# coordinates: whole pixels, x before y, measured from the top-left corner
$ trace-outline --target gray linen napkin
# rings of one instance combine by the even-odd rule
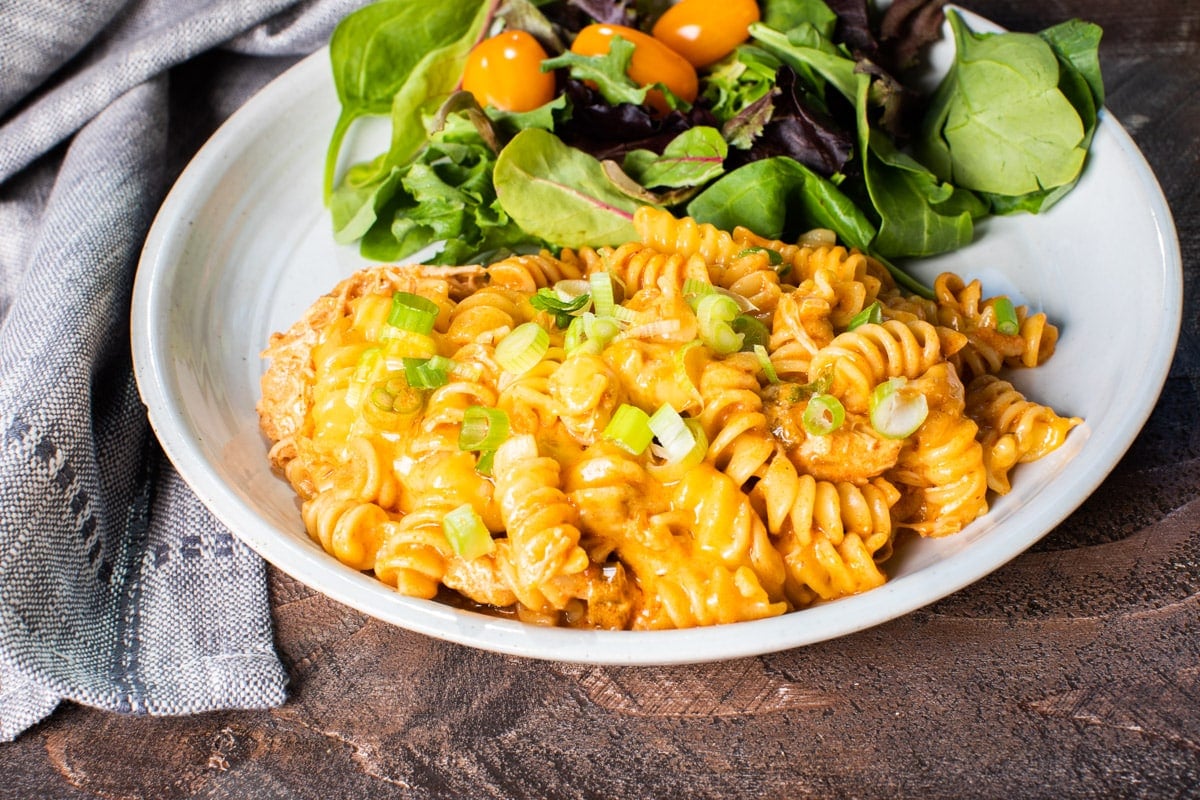
[[[325,42],[336,20],[364,0],[102,0],[0,0],[0,741],[9,740],[50,713],[63,699],[127,713],[182,714],[222,708],[264,708],[285,699],[286,674],[274,650],[263,562],[209,514],[178,477],[151,433],[131,370],[128,303],[143,238],[170,183],[199,143],[191,124],[211,126],[245,102],[265,79]],[[189,79],[209,82],[196,97],[171,100],[172,69],[213,48]]]

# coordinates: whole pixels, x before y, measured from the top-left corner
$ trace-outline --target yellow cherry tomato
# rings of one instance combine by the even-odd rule
[[[748,26],[761,18],[756,0],[682,0],[665,11],[652,28],[653,36],[681,55],[697,69],[709,66],[732,52],[736,46],[749,38]]]
[[[533,110],[554,98],[555,80],[553,72],[542,72],[539,65],[548,56],[537,40],[528,32],[521,30],[509,30],[482,41],[473,48],[468,55],[463,77],[463,89],[471,93],[482,106],[491,106],[506,111],[519,112]]]
[[[675,96],[688,103],[694,102],[698,92],[698,80],[695,70],[689,62],[662,42],[647,34],[629,27],[610,24],[592,24],[582,29],[572,43],[571,50],[577,54],[591,56],[608,54],[613,36],[619,36],[635,45],[627,71],[628,77],[641,86],[657,83],[664,84]],[[661,113],[667,111],[668,107],[661,93],[653,90],[647,93],[647,102]]]

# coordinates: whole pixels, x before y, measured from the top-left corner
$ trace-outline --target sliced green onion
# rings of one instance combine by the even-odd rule
[[[683,418],[670,404],[665,403],[649,418],[648,423],[663,451],[668,462],[678,462],[688,455],[696,445],[695,437]]]
[[[479,514],[474,509],[470,503],[466,503],[445,514],[442,523],[443,531],[451,547],[457,555],[466,560],[471,560],[490,553],[495,549],[495,542]]]
[[[779,384],[780,380],[765,346],[757,344],[753,346],[753,351],[756,355],[765,375],[770,383],[775,384]]]
[[[486,476],[491,476],[493,472],[493,468],[496,451],[494,450],[481,452],[476,464],[475,470],[478,474]]]
[[[693,339],[675,351],[673,355],[674,369],[674,377],[681,386],[689,388],[698,394],[699,388],[692,379],[688,366],[687,360],[691,351],[703,344],[700,339]]]
[[[357,408],[361,402],[368,383],[372,380],[383,359],[383,355],[380,347],[370,347],[360,355],[345,395],[345,403],[352,408]]]
[[[564,338],[563,347],[568,356],[580,350],[598,355],[620,331],[620,324],[616,318],[601,318],[590,312],[585,312],[581,315],[574,318],[568,326]]]
[[[697,308],[697,316],[700,336],[704,343],[719,354],[726,355],[735,352],[741,348],[744,337],[734,331],[730,323],[740,314],[737,302],[727,295],[714,292],[701,298]]]
[[[427,358],[437,353],[437,345],[431,335],[402,330],[393,326],[388,325],[383,328],[380,339],[384,346],[384,352],[389,364],[389,369],[397,370],[402,369],[399,360],[404,357],[419,358]]]
[[[853,330],[865,324],[880,324],[883,322],[882,309],[878,301],[875,301],[854,315],[850,320],[847,330]]]
[[[388,318],[388,325],[404,330],[422,334],[428,334],[432,331],[439,312],[437,305],[428,299],[412,293],[398,291],[393,294],[391,309]]]
[[[637,323],[643,316],[638,312],[624,306],[619,305],[615,305],[612,312],[611,319],[615,320],[619,323],[626,325]],[[606,316],[605,321],[610,320]]]
[[[701,299],[715,292],[715,287],[709,282],[695,278],[686,278],[682,286],[682,292],[685,300],[694,311],[695,311]]]
[[[454,366],[454,362],[450,359],[443,356],[436,355],[426,359],[403,358],[403,363],[406,380],[411,388],[422,389],[429,389],[436,388],[446,385],[449,381],[449,372]]]
[[[468,451],[494,451],[507,439],[509,432],[509,420],[507,414],[501,409],[474,405],[465,410],[458,441],[458,449]]]
[[[515,374],[523,374],[541,361],[549,347],[549,333],[533,321],[518,326],[500,341],[495,350],[496,360],[505,371]]]
[[[827,394],[814,394],[809,399],[802,417],[803,426],[808,433],[817,436],[823,436],[831,433],[840,428],[844,421],[845,415],[845,410],[842,404],[835,396]]]
[[[996,318],[996,330],[1000,333],[1006,335],[1017,335],[1020,331],[1019,320],[1014,305],[1008,297],[1001,297],[994,300],[992,305]]]
[[[612,317],[616,305],[612,279],[608,272],[594,272],[588,277],[595,314],[599,317]]]
[[[573,355],[582,348],[587,348],[588,353],[600,353],[600,346],[599,342],[594,343],[589,341],[585,325],[590,314],[585,313],[580,317],[571,318],[571,325],[566,326],[566,331],[563,335],[563,349],[567,355]]]
[[[588,280],[584,279],[563,279],[556,282],[553,287],[554,292],[562,301],[567,302],[572,301],[579,297],[590,293],[590,284]]]
[[[573,318],[569,324],[564,335],[563,344],[565,353],[569,356],[587,345],[589,352],[599,352],[599,346],[591,347],[585,332],[585,315]]]
[[[594,316],[585,319],[585,332],[589,339],[598,341],[604,347],[621,332],[620,324],[615,318]]]
[[[634,455],[642,454],[655,436],[649,424],[649,416],[638,407],[623,403],[614,413],[603,433],[604,438],[614,442]]]
[[[884,437],[897,439],[907,437],[917,430],[928,416],[928,401],[923,393],[903,393],[899,390],[907,383],[903,377],[897,377],[884,382],[875,387],[870,397],[869,408],[872,426]]]
[[[383,357],[382,349],[378,347],[370,347],[362,352],[357,362],[352,380],[358,383],[367,383],[378,368]]]
[[[414,413],[421,408],[424,400],[421,392],[409,386],[406,380],[402,378],[394,378],[386,381],[381,381],[375,384],[369,396],[369,400],[375,408],[381,411],[408,414]]]
[[[772,249],[759,246],[754,246],[741,250],[735,257],[741,258],[764,252],[767,254],[769,264],[773,267],[779,266],[782,262],[782,255],[777,251]]]
[[[732,320],[730,324],[733,331],[743,337],[742,343],[739,349],[743,351],[750,352],[760,346],[764,347],[769,346],[770,334],[765,325],[755,317],[745,314],[741,314]]]
[[[556,289],[548,288],[543,288],[530,298],[531,305],[536,309],[550,313],[554,316],[557,327],[561,329],[568,327],[574,314],[585,309],[590,302],[590,294],[584,293],[576,296],[571,299],[563,299]]]

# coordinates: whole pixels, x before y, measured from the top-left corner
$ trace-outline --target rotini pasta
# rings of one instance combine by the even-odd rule
[[[638,239],[618,246],[509,256],[484,267],[387,266],[362,270],[319,299],[291,329],[270,338],[258,410],[273,466],[299,494],[304,530],[327,553],[412,597],[450,600],[540,624],[639,630],[711,625],[769,617],[880,586],[899,535],[950,536],[987,511],[990,493],[1007,493],[1015,465],[1052,453],[1081,421],[1028,400],[997,372],[1042,364],[1053,352],[1059,334],[1044,316],[947,273],[937,278],[930,298],[905,294],[879,263],[817,229],[793,244],[715,227],[646,207],[633,218]]]

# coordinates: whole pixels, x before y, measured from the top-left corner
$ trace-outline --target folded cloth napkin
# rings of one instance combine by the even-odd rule
[[[132,372],[128,325],[131,291],[141,245],[166,190],[199,141],[194,129],[209,129],[249,98],[266,79],[324,43],[337,20],[365,0],[88,0],[0,0],[0,741],[9,740],[50,713],[63,699],[127,713],[182,714],[222,708],[265,708],[285,699],[286,674],[275,652],[263,562],[208,513],[165,459],[149,427]],[[171,88],[180,71],[188,74],[188,98]],[[184,63],[204,53],[202,68]]]

